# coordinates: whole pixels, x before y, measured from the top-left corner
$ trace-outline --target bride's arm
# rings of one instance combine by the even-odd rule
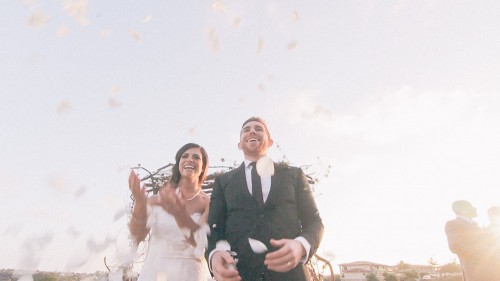
[[[144,241],[148,234],[150,229],[147,225],[148,214],[147,211],[147,204],[135,203],[130,220],[129,224],[129,228],[132,238],[136,246],[142,241]]]
[[[147,209],[149,199],[145,187],[140,187],[140,181],[137,175],[132,171],[129,177],[129,187],[135,202],[129,224],[129,228],[132,238],[136,245],[143,241],[146,237],[149,232],[149,228],[147,226],[147,220],[148,216]]]

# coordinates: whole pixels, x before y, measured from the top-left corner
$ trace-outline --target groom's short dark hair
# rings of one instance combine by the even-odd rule
[[[255,121],[261,123],[264,127],[266,131],[268,138],[271,139],[269,130],[265,121],[265,120],[260,117],[250,117],[244,122],[241,128],[243,129],[244,126],[248,123],[252,121]],[[240,134],[241,136],[241,131]]]

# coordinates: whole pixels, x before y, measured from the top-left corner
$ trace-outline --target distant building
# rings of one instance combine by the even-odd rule
[[[437,273],[439,267],[430,265],[418,265],[404,264],[404,268],[399,265],[392,266],[365,261],[355,261],[357,262],[339,264],[341,281],[365,281],[368,274],[372,273],[376,275],[379,280],[384,280],[383,273],[389,273],[399,277],[406,271],[414,271],[420,276]]]
[[[344,281],[366,281],[366,276],[370,273],[374,273],[379,279],[383,278],[382,274],[385,272],[391,272],[392,270],[390,266],[366,261],[355,261],[357,262],[339,264],[341,280]]]

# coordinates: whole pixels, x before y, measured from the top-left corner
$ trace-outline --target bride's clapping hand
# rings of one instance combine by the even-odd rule
[[[146,205],[147,203],[148,198],[146,188],[145,186],[140,187],[140,180],[133,170],[131,172],[129,178],[129,189],[130,189],[135,202],[138,204]]]
[[[177,190],[169,181],[159,190],[159,196],[156,203],[161,206],[169,213],[175,216],[182,213],[186,211],[186,200],[182,197],[180,193],[176,192]]]

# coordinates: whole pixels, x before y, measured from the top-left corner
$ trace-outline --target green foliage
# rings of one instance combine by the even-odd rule
[[[393,274],[385,272],[383,273],[384,281],[398,281],[397,277]]]
[[[441,267],[439,271],[442,273],[460,273],[462,272],[461,265],[456,263],[454,260],[453,262],[446,264],[442,266]]]
[[[406,270],[410,268],[410,265],[409,265],[402,261],[401,260],[397,266],[399,271],[400,270],[401,271]]]
[[[373,273],[369,273],[366,277],[366,281],[379,281],[379,280],[375,274]]]
[[[55,273],[52,273],[48,274],[44,274],[39,276],[37,275],[34,276],[34,281],[56,281],[60,280],[56,275]]]
[[[433,266],[437,266],[438,264],[438,262],[431,257],[430,258],[428,261],[429,264]]]
[[[418,280],[418,273],[416,271],[412,270],[410,271],[403,272],[402,276],[400,277],[400,281],[414,281]]]

